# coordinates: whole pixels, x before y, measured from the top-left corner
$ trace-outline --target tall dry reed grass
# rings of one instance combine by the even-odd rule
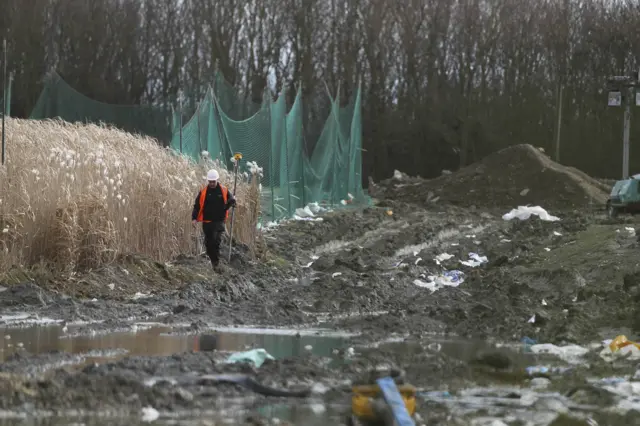
[[[7,162],[0,170],[0,273],[16,265],[26,266],[45,262],[57,269],[75,271],[97,267],[116,260],[120,254],[139,253],[162,262],[180,254],[193,253],[197,247],[199,226],[195,231],[191,224],[191,210],[199,189],[203,187],[207,169],[214,167],[220,171],[221,182],[232,189],[233,175],[217,163],[204,158],[197,164],[159,145],[151,138],[137,136],[104,126],[66,123],[58,120],[43,121],[7,119]],[[238,180],[234,238],[253,248],[259,209],[258,177],[246,175]]]

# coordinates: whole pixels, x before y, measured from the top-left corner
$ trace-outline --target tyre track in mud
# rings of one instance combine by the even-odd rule
[[[629,293],[620,291],[625,276],[635,271],[635,265],[624,261],[624,255],[606,256],[592,266],[593,244],[588,238],[613,239],[615,229],[606,228],[603,235],[589,236],[603,219],[573,211],[553,211],[563,219],[558,222],[545,222],[535,217],[525,220],[504,221],[499,215],[483,212],[472,212],[444,206],[433,206],[428,209],[408,208],[396,202],[391,206],[372,208],[356,212],[328,214],[323,222],[302,222],[279,230],[278,240],[286,241],[286,251],[273,244],[269,248],[297,263],[303,272],[285,295],[307,313],[309,319],[323,315],[334,326],[363,332],[373,339],[392,332],[418,334],[444,332],[467,336],[513,340],[528,336],[548,342],[577,342],[597,338],[594,320],[604,328],[612,324],[631,323],[629,309],[621,307],[618,314],[610,315],[604,306],[609,303],[624,304],[621,298]],[[464,271],[464,282],[458,287],[445,287],[433,293],[414,284],[415,280],[438,274],[444,269]],[[460,264],[472,252],[488,257],[488,262],[474,268]],[[454,256],[438,264],[435,257],[445,252]],[[625,252],[637,243],[632,239]],[[294,241],[300,234],[306,236],[300,241]],[[393,216],[385,214],[393,207]]]
[[[298,306],[304,306],[308,314],[322,314],[331,318],[357,315],[368,316],[374,312],[394,311],[394,315],[405,315],[406,301],[425,291],[413,285],[414,276],[427,272],[423,265],[409,265],[421,257],[431,262],[436,255],[457,246],[455,241],[468,240],[462,247],[468,247],[474,251],[481,251],[477,239],[482,237],[492,226],[475,224],[469,217],[447,211],[408,211],[388,216],[386,208],[371,208],[360,212],[336,213],[325,216],[323,222],[302,222],[277,231],[279,240],[287,241],[287,246],[297,248],[282,253],[300,265],[303,273],[297,280],[297,285],[287,290],[287,295]],[[291,236],[305,233],[306,239],[297,245]],[[279,253],[280,247],[274,244],[269,247]],[[436,322],[435,327],[439,329],[443,326]]]

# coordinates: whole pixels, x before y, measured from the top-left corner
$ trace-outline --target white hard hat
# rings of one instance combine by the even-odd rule
[[[219,178],[219,173],[215,170],[211,169],[213,170],[209,170],[207,174],[207,180],[210,181],[217,181]]]

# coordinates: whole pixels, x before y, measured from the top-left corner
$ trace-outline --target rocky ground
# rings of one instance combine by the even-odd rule
[[[507,152],[513,165],[507,181],[491,171],[501,158],[488,158],[484,163],[432,181],[398,175],[371,188],[374,206],[322,213],[322,220],[292,221],[268,230],[264,236],[267,251],[263,258],[253,259],[240,248],[222,274],[213,274],[205,258],[185,256],[163,265],[130,255],[108,268],[71,277],[55,277],[43,270],[13,271],[4,279],[0,300],[2,315],[20,312],[72,322],[103,321],[79,327],[79,333],[123,327],[133,321],[157,321],[189,333],[203,333],[212,325],[254,325],[298,328],[317,325],[361,334],[351,340],[355,355],[337,351],[332,362],[311,354],[267,363],[259,368],[222,364],[219,352],[184,353],[166,357],[129,357],[103,365],[35,371],[33,365],[60,363],[71,356],[63,353],[31,354],[19,350],[0,365],[0,408],[8,410],[118,410],[139,413],[146,405],[169,412],[204,410],[213,406],[230,406],[226,398],[241,395],[247,412],[236,424],[268,424],[272,415],[260,414],[259,406],[276,403],[238,386],[197,382],[148,385],[151,377],[242,372],[276,387],[308,386],[314,391],[306,400],[348,407],[349,385],[380,364],[404,369],[407,380],[424,391],[461,391],[472,386],[517,385],[503,399],[530,403],[527,410],[550,413],[545,422],[526,422],[513,405],[501,418],[504,423],[482,423],[481,417],[494,415],[488,407],[505,407],[494,398],[477,415],[445,401],[421,399],[418,411],[424,424],[556,424],[636,424],[633,415],[604,412],[602,407],[613,402],[615,392],[586,383],[587,376],[634,374],[634,362],[609,363],[589,352],[587,365],[580,364],[570,376],[554,377],[546,386],[562,395],[555,406],[543,398],[534,400],[524,392],[540,384],[526,374],[524,367],[550,360],[521,350],[523,337],[559,346],[599,342],[622,333],[635,338],[640,296],[640,273],[635,218],[606,219],[601,201],[607,197],[601,185],[576,171],[554,164],[528,146]],[[502,216],[520,204],[539,205],[561,220],[546,221],[534,216],[525,220],[505,220]],[[540,168],[537,173],[554,174],[542,186],[531,169],[524,178],[513,178],[519,160]],[[465,343],[447,351],[433,341],[436,334]],[[336,424],[345,414],[329,410],[324,424]],[[451,271],[464,280],[456,286],[445,278]],[[486,262],[469,263],[471,252],[486,258]],[[463,204],[465,185],[473,195]],[[379,344],[392,336],[397,342]],[[514,349],[494,343],[516,344]]]

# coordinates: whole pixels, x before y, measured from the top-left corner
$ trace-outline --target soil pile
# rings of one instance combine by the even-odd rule
[[[480,207],[514,208],[520,205],[540,205],[545,208],[568,209],[600,206],[606,202],[608,187],[577,169],[560,165],[532,146],[523,144],[510,147],[489,155],[482,160],[451,174],[444,175],[432,180],[407,180],[394,178],[377,185],[370,191],[374,197],[386,199],[397,199],[422,205],[432,202],[444,202],[465,207],[475,206]]]

